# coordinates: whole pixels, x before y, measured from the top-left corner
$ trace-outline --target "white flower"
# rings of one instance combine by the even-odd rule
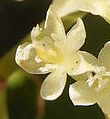
[[[78,19],[77,22],[66,35],[65,32],[64,27],[61,20],[57,15],[51,6],[48,11],[44,28],[44,33],[38,24],[32,31],[31,34],[32,43],[30,44],[26,43],[18,47],[17,50],[15,59],[18,65],[22,68],[29,73],[34,74],[43,74],[50,73],[44,81],[41,88],[41,96],[45,99],[49,100],[53,100],[60,96],[65,86],[67,77],[67,74],[72,75],[80,74],[81,73],[85,73],[83,72],[94,70],[92,64],[91,64],[85,61],[89,59],[86,59],[86,53],[90,55],[90,58],[94,59],[92,55],[86,52],[82,51],[79,51],[80,47],[84,44],[86,35],[85,30],[83,23],[81,19]],[[42,39],[39,38],[42,37]]]
[[[110,0],[53,0],[53,4],[55,8],[56,10],[57,8],[57,14],[58,12],[59,16],[64,16],[71,13],[79,11],[89,12],[95,15],[99,15],[103,17],[104,19],[110,23]]]
[[[100,67],[97,67],[97,69],[95,73],[94,74],[90,73],[89,74],[88,80],[86,80],[82,78],[82,81],[81,79],[74,84],[70,85],[69,92],[70,97],[72,101],[74,104],[75,105],[90,105],[96,103],[98,103],[101,108],[105,114],[110,115],[110,42],[107,42],[100,52],[98,56],[98,62]]]

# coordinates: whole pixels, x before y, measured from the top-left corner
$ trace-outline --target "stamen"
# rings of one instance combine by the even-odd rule
[[[105,89],[105,87],[109,81],[110,77],[110,72],[107,72],[105,68],[103,67],[99,68],[101,69],[99,73],[98,71],[94,76],[90,77],[89,78],[86,82],[87,83],[89,87],[93,87],[96,92],[98,92],[102,90],[104,87]]]

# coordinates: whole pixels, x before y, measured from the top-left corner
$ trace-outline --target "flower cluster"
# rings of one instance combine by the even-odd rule
[[[96,103],[98,103],[101,108],[105,114],[110,115],[110,84],[110,64],[109,60],[110,56],[110,42],[107,42],[100,52],[98,56],[97,63],[98,69],[94,72],[88,73],[88,76],[85,80],[82,76],[82,79],[78,80],[77,81],[77,82],[71,85],[70,84],[69,92],[70,98],[74,104],[75,105],[90,105]]]
[[[49,74],[44,81],[41,87],[41,91],[40,92],[43,99],[49,100],[53,100],[59,97],[62,93],[64,89],[67,79],[67,74],[77,80],[75,83],[70,85],[69,90],[69,95],[74,105],[91,105],[97,102],[105,114],[110,115],[110,65],[109,61],[110,53],[110,42],[107,42],[100,52],[97,59],[91,54],[85,51],[81,51],[80,49],[85,42],[86,33],[83,21],[79,17],[76,23],[66,34],[61,18],[62,16],[78,11],[90,12],[93,14],[102,16],[106,21],[110,22],[110,16],[108,15],[110,12],[110,1],[108,0],[100,1],[102,0],[90,0],[89,2],[86,0],[77,0],[76,2],[72,0],[54,0],[52,5],[48,9],[44,26],[44,28],[40,28],[38,24],[32,29],[31,34],[31,43],[25,43],[21,45],[17,48],[15,59],[17,64],[23,69],[27,72],[33,74],[44,74],[49,73]]]

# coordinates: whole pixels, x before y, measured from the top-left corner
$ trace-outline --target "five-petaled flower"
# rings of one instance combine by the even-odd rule
[[[79,11],[89,12],[95,15],[99,15],[105,19],[106,21],[110,23],[110,0],[53,0],[53,4],[54,6],[57,10],[57,14],[60,16],[64,16],[71,13]]]
[[[85,55],[89,55],[91,59],[93,56],[90,54],[84,51],[79,51],[79,50],[83,44],[84,44],[86,35],[84,25],[81,19],[79,18],[76,23],[70,30],[66,35],[63,24],[61,20],[56,13],[52,6],[50,6],[49,10],[48,10],[44,28],[44,30],[40,29],[38,25],[32,29],[31,35],[32,43],[30,44],[26,43],[22,45],[21,45],[17,48],[16,57],[15,59],[18,65],[22,68],[29,73],[34,74],[43,74],[50,73],[46,78],[43,83],[41,89],[41,96],[45,99],[49,100],[53,100],[60,96],[65,86],[67,78],[67,74],[71,76],[75,75],[89,71],[94,70],[94,68]]]
[[[102,110],[105,114],[110,115],[110,41],[108,42],[107,42],[100,52],[98,56],[98,63],[97,65],[99,66],[97,71],[94,73],[89,73],[88,78],[87,80],[82,77],[82,79],[81,79],[74,84],[70,85],[69,92],[70,97],[72,101],[74,104],[75,105],[90,105],[96,103],[98,103]]]

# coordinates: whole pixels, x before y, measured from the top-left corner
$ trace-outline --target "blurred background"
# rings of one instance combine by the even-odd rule
[[[85,107],[79,106],[74,106],[70,100],[68,94],[68,88],[70,84],[74,82],[73,79],[71,79],[68,75],[68,81],[65,89],[63,93],[57,100],[53,101],[44,101],[39,95],[40,86],[41,86],[43,80],[45,79],[46,75],[30,75],[22,71],[16,64],[14,60],[16,49],[20,41],[25,38],[30,39],[30,38],[29,34],[32,29],[37,23],[41,23],[45,18],[47,10],[52,1],[50,0],[26,0],[19,2],[21,1],[7,0],[0,0],[0,59],[0,114],[0,119],[104,119],[104,116],[101,110],[97,104],[90,106]],[[87,34],[86,42],[82,48],[80,49],[88,51],[96,56],[98,55],[98,53],[105,43],[109,40],[110,40],[110,26],[104,19],[99,16],[95,16],[91,14],[87,14],[83,19],[85,26]]]

